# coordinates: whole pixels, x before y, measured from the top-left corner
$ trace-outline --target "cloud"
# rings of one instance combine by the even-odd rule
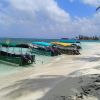
[[[27,0],[4,0],[4,1],[9,4],[8,5],[7,7],[3,8],[2,5],[4,5],[4,2],[1,2],[1,12],[3,16],[3,19],[1,18],[2,21],[5,22],[5,26],[6,25],[6,21],[8,24],[9,22],[9,27],[12,27],[8,30],[12,30],[12,34],[16,26],[16,30],[18,27],[17,33],[19,29],[19,32],[21,32],[25,33],[29,31],[32,33],[35,32],[33,33],[38,33],[50,31],[52,32],[55,29],[53,28],[58,26],[58,24],[67,22],[71,19],[70,18],[69,14],[62,9],[58,6],[57,2],[56,2],[53,0],[36,0],[38,1],[34,0],[29,0],[31,1]],[[7,22],[7,18],[8,18],[8,22]],[[2,26],[2,23],[1,24]]]
[[[82,18],[77,18],[74,23],[75,23],[75,27],[76,25],[78,29],[79,27],[79,32],[86,35],[91,35],[96,33],[98,36],[100,33],[100,28],[99,30],[100,24],[100,20],[99,22],[100,14],[100,13],[94,15],[90,18],[84,18],[86,17]]]
[[[92,6],[100,6],[100,0],[80,0],[84,3]]]
[[[78,1],[85,4],[96,7],[99,6],[100,6],[100,0],[68,0],[72,3],[74,2],[78,2]]]
[[[16,10],[21,11],[27,13],[33,17],[37,15],[38,14],[46,15],[48,17],[53,20],[61,21],[61,20],[58,19],[62,18],[62,21],[67,21],[68,19],[69,21],[70,16],[69,18],[69,14],[62,9],[58,7],[57,2],[56,2],[53,0],[29,0],[31,1],[27,0],[10,0],[10,2],[13,8],[14,7]]]
[[[100,22],[99,17],[100,19],[100,13],[97,13],[90,17],[86,18],[87,17],[82,18],[78,17],[71,17],[71,15],[63,9],[59,7],[56,1],[54,0],[3,0],[3,2],[0,1],[0,24],[1,36],[5,36],[18,37],[31,37],[53,38],[57,38],[69,36],[73,35],[84,34],[95,34],[93,33],[99,34],[100,30]]]

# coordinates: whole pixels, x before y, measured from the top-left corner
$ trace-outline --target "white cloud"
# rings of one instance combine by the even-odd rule
[[[100,0],[68,0],[73,3],[74,2],[80,1],[81,2],[88,5],[93,6],[97,6],[95,7],[100,6]]]
[[[11,5],[18,10],[22,11],[27,12],[31,15],[35,16],[38,12],[39,13],[45,14],[52,19],[56,20],[61,21],[61,20],[58,20],[62,18],[62,22],[63,21],[67,21],[70,20],[70,17],[68,13],[67,13],[62,9],[58,7],[57,3],[53,0],[29,0],[31,1],[27,0],[10,0]]]
[[[6,27],[7,27],[8,30],[7,31],[5,30],[7,36],[9,32],[9,36],[15,36],[20,37],[18,36],[24,37],[22,36],[30,37],[34,37],[32,36],[39,37],[48,38],[53,37],[53,38],[65,36],[65,37],[72,34],[76,33],[75,35],[79,34],[80,33],[92,34],[96,33],[99,34],[100,30],[100,13],[97,13],[90,17],[86,18],[85,17],[83,18],[78,17],[76,18],[72,18],[69,13],[60,8],[55,0],[6,0],[7,3],[8,1],[8,6],[4,8],[2,7],[0,7],[1,8],[0,17],[0,26],[2,26],[0,29],[3,28],[3,32]],[[84,0],[84,4],[85,3],[87,2]],[[90,0],[86,0],[88,1]]]
[[[100,6],[100,0],[82,0],[83,3],[88,4],[92,6]]]
[[[76,19],[74,23],[77,23],[74,25],[78,27],[77,28],[79,27],[79,32],[87,35],[93,34],[97,33],[95,34],[100,34],[100,28],[99,30],[100,25],[100,21],[99,19],[100,17],[100,13],[96,14],[90,18],[77,18],[77,21]]]

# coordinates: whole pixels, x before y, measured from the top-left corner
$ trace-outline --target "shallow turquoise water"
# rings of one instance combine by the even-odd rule
[[[42,64],[46,64],[49,63],[52,58],[52,57],[45,56],[41,55],[35,55],[36,59],[36,60],[35,64],[29,65],[30,66],[20,67],[22,66],[8,64],[0,61],[0,76],[5,75],[7,75],[15,73],[21,71],[26,68],[31,67],[37,67]]]
[[[91,49],[89,48],[93,47],[93,45],[100,44],[100,42],[81,42],[82,49],[84,50]]]
[[[23,68],[16,66],[2,63],[1,61],[0,63],[0,77],[2,75],[6,75],[14,73],[20,71],[22,68],[23,70]]]
[[[5,64],[1,62],[0,63],[0,76],[4,75],[8,75],[14,73],[15,73],[24,69],[25,69],[25,67],[21,67],[12,65]],[[41,55],[36,55],[36,64],[34,64],[27,67],[34,67],[38,66],[42,64],[46,64],[49,63],[52,58],[52,57],[45,56]],[[83,42],[81,43],[83,50],[87,50],[91,48],[91,46],[95,45],[98,43],[96,42]],[[12,47],[10,51],[9,49],[9,52],[13,52],[13,48]],[[18,48],[17,47],[16,52],[20,52]],[[25,53],[27,50],[28,49],[24,49]],[[99,41],[99,43],[100,43],[100,42]],[[88,44],[89,44],[89,45],[88,46]],[[91,44],[91,45],[90,46],[90,44]],[[5,48],[5,50],[6,50],[6,49]]]

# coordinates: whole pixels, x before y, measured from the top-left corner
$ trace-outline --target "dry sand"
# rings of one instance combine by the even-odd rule
[[[89,49],[85,50],[82,51],[82,55],[76,56],[71,56],[63,55],[59,57],[52,58],[52,59],[51,63],[48,64],[43,66],[26,69],[21,72],[7,76],[4,76],[0,77],[0,100],[100,100],[100,56],[100,45],[98,42],[95,46],[93,43],[89,43],[85,45],[88,46]]]

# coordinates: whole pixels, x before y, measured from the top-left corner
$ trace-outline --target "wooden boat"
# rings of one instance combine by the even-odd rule
[[[78,49],[77,48],[77,47],[72,44],[68,43],[56,42],[50,42],[53,44],[58,48],[60,52],[64,54],[75,55],[79,55],[80,54]]]
[[[53,44],[62,46],[66,47],[67,46],[72,46],[72,44],[68,43],[56,42],[50,42]]]
[[[77,49],[81,49],[81,46],[80,41],[72,39],[62,39],[58,42],[67,43],[69,43],[77,47]]]
[[[35,63],[35,55],[30,54],[26,52],[27,53],[23,54],[21,53],[23,52],[21,47],[19,47],[20,51],[20,54],[16,53],[15,53],[14,49],[16,48],[16,44],[12,44],[0,43],[0,61],[6,62],[9,63],[16,64],[20,66],[23,66],[33,64],[34,61]],[[11,52],[9,52],[9,50],[12,46],[13,47],[13,51]],[[2,49],[6,48],[5,49],[5,50]]]
[[[41,55],[52,56],[56,56],[61,54],[59,50],[57,48],[53,47],[53,44],[45,42],[32,42],[33,46],[32,54],[33,53]]]
[[[70,43],[80,43],[80,41],[75,39],[69,39],[63,38],[59,41],[61,42]]]
[[[13,43],[9,43],[9,45],[6,43],[0,43],[3,47],[18,47],[25,48],[29,48],[33,46],[30,44],[21,44],[23,43],[19,44]]]

